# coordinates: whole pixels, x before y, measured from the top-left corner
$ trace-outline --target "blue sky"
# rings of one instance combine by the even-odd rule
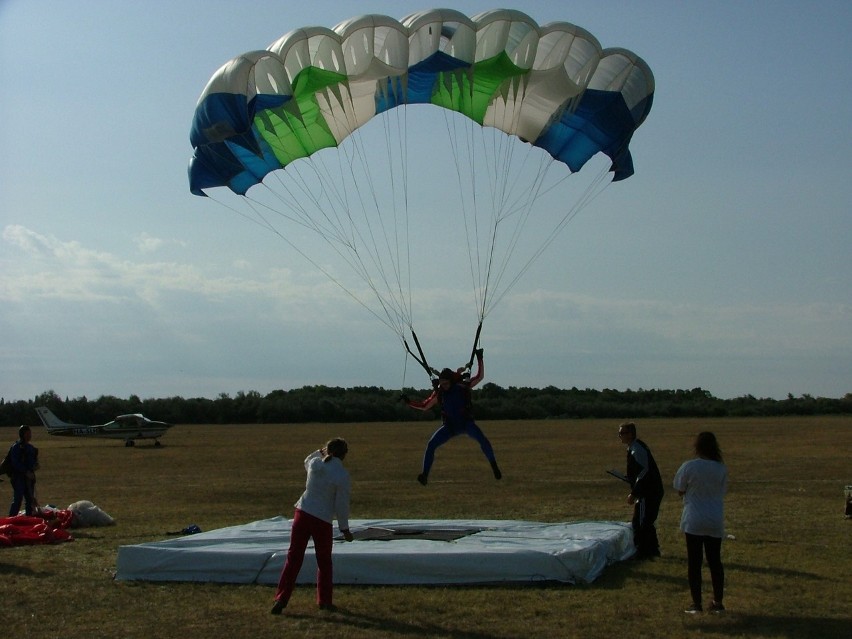
[[[49,388],[64,396],[207,396],[313,385],[426,386],[426,376],[406,357],[396,335],[350,299],[283,242],[217,204],[188,193],[189,127],[197,99],[214,70],[239,53],[265,47],[291,29],[311,25],[332,26],[352,16],[377,12],[399,18],[431,6],[405,0],[373,3],[185,0],[133,3],[87,0],[72,3],[4,0],[0,10],[0,398],[26,400]],[[847,174],[852,122],[852,6],[847,2],[703,2],[526,1],[522,9],[540,24],[562,19],[590,30],[605,47],[628,47],[646,60],[657,78],[654,107],[631,144],[637,175],[608,188],[576,217],[486,320],[483,330],[488,380],[500,385],[630,389],[701,387],[720,397],[842,396],[852,391],[852,183]],[[433,366],[458,365],[467,359],[475,323],[445,276],[437,275],[414,294],[423,307],[418,332]],[[447,4],[469,15],[500,5],[470,1]],[[445,263],[445,245],[425,235],[416,241]]]

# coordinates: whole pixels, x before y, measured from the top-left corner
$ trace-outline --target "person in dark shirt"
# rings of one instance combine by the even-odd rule
[[[417,479],[423,486],[427,484],[436,449],[454,437],[465,434],[477,441],[490,464],[495,478],[499,480],[502,476],[491,443],[475,422],[472,413],[471,389],[477,385],[484,377],[483,349],[477,349],[475,353],[477,361],[477,374],[473,377],[468,377],[465,373],[470,373],[465,366],[454,371],[446,367],[440,373],[434,390],[425,400],[411,401],[403,395],[403,401],[412,408],[423,411],[429,410],[436,405],[441,405],[442,424],[433,434],[427,444],[423,460],[422,470]]]
[[[632,526],[636,551],[635,558],[642,559],[661,556],[655,524],[664,492],[660,471],[648,446],[637,438],[635,422],[625,422],[619,426],[618,434],[620,441],[627,446],[627,476],[631,489],[626,502],[634,507]]]
[[[31,444],[32,433],[29,426],[23,425],[18,430],[19,439],[9,448],[8,455],[12,469],[11,480],[13,491],[13,497],[8,516],[15,516],[19,514],[22,503],[24,503],[26,515],[33,515],[38,506],[35,497],[35,472],[38,467],[38,449]]]

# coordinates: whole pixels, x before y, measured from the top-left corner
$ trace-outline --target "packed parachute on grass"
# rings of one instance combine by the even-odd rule
[[[20,515],[0,518],[0,547],[5,547],[62,543],[74,540],[68,529],[78,528],[115,525],[115,521],[112,517],[90,501],[73,502],[67,509],[58,509],[52,506],[41,507],[35,515]]]

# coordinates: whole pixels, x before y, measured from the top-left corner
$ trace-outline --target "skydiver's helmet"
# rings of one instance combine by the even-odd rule
[[[19,439],[23,439],[24,433],[28,432],[32,431],[31,430],[30,426],[26,425],[21,425],[18,430],[18,435]]]
[[[444,368],[439,375],[439,380],[447,380],[451,382],[455,381],[456,375],[455,371],[449,368]]]

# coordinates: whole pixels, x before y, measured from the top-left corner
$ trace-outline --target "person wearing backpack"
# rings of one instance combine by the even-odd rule
[[[38,449],[30,443],[32,436],[31,428],[26,425],[21,425],[18,431],[19,439],[9,448],[8,457],[11,468],[11,482],[13,489],[13,497],[8,516],[15,516],[19,514],[23,502],[26,515],[33,515],[38,506],[35,497],[35,472],[38,468]]]

